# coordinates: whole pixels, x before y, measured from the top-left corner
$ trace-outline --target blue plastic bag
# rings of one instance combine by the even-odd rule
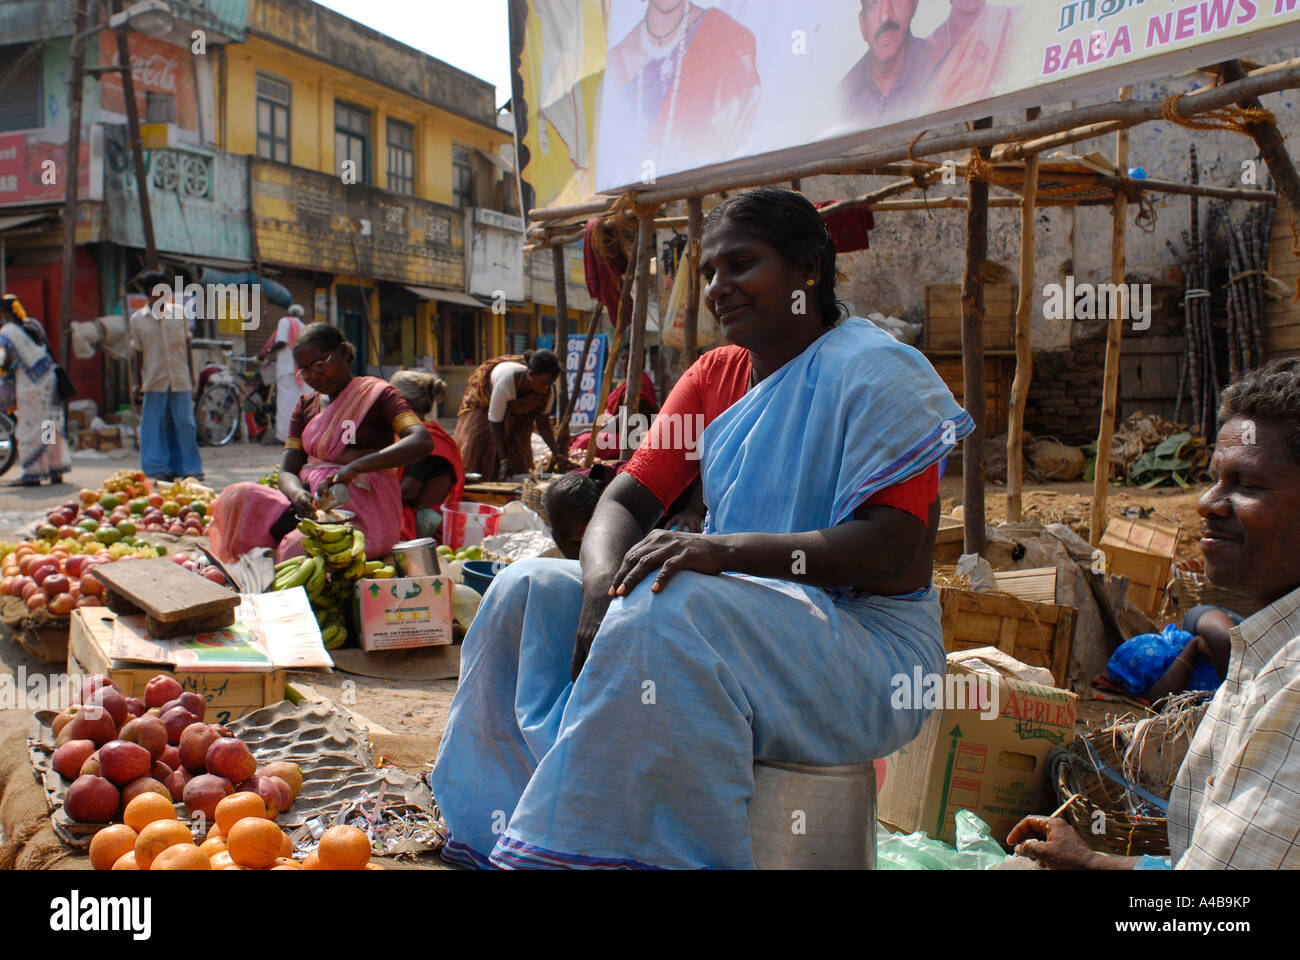
[[[1189,642],[1193,639],[1193,635],[1171,624],[1158,634],[1143,634],[1134,637],[1119,646],[1108,661],[1107,672],[1110,679],[1122,686],[1130,696],[1142,696],[1162,677]],[[1221,682],[1215,667],[1201,656],[1196,662],[1187,686],[1188,690],[1215,691]]]

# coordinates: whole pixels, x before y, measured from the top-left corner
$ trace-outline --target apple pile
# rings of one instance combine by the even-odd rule
[[[22,598],[31,613],[44,611],[57,616],[67,616],[75,607],[103,606],[105,586],[94,574],[94,569],[101,564],[114,561],[109,554],[72,554],[56,549],[47,554],[35,550],[25,543],[3,558],[3,578],[0,582],[0,594]]]
[[[184,802],[192,818],[202,812],[205,824],[213,824],[218,802],[237,792],[250,792],[262,798],[271,821],[293,804],[304,782],[297,764],[276,761],[259,768],[248,747],[224,726],[205,724],[206,702],[200,694],[185,691],[174,677],[161,673],[147,682],[144,699],[125,697],[109,677],[91,676],[81,687],[77,704],[55,717],[52,726],[57,738],[52,766],[69,783],[63,807],[73,821],[105,824],[120,819],[130,801],[144,792],[156,793],[172,804]]]
[[[207,558],[199,551],[191,554],[181,553],[172,553],[168,555],[171,560],[186,570],[206,578],[218,584],[225,586],[229,585],[226,577],[218,567],[208,562]]]

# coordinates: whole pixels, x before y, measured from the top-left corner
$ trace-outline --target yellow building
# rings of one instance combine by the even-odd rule
[[[249,190],[255,257],[306,306],[308,318],[336,321],[359,350],[358,371],[378,373],[421,362],[443,366],[475,365],[505,347],[508,314],[493,314],[483,300],[467,293],[467,245],[473,242],[476,208],[518,216],[515,182],[499,152],[513,137],[497,124],[493,86],[307,0],[249,0],[247,41],[223,48],[216,72],[218,148],[251,157]],[[273,325],[245,345],[250,352],[261,346]],[[522,295],[509,308],[523,307]]]

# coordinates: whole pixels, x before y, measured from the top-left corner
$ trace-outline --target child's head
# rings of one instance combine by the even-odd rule
[[[555,480],[548,486],[544,494],[543,503],[556,544],[567,559],[579,559],[581,544],[587,526],[594,512],[603,488],[589,477],[576,473],[569,473]]]

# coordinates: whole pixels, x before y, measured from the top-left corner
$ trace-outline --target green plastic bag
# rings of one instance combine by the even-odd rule
[[[940,841],[930,838],[923,830],[906,835],[891,833],[877,822],[877,870],[988,870],[999,866],[1008,856],[992,836],[990,828],[972,812],[960,809],[956,815],[956,849]]]

